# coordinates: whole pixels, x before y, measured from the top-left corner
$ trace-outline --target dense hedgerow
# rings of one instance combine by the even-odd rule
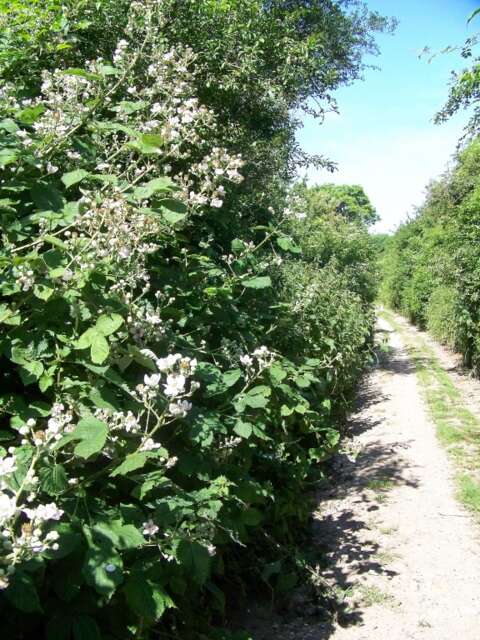
[[[363,221],[312,206],[307,193],[288,193],[288,182],[302,158],[293,140],[295,123],[290,114],[312,95],[328,100],[330,91],[361,73],[361,53],[372,49],[371,32],[386,25],[378,16],[348,9],[352,3],[226,1],[52,2],[1,2],[0,191],[2,246],[0,254],[1,390],[0,509],[0,607],[3,631],[7,638],[92,639],[152,638],[163,629],[176,637],[220,637],[226,595],[239,592],[246,580],[263,581],[281,590],[293,583],[291,543],[308,520],[307,491],[317,465],[334,451],[339,439],[337,422],[361,368],[370,334],[373,292],[372,249]]]
[[[478,139],[468,144],[457,156],[454,166],[438,181],[431,185],[426,202],[413,221],[403,225],[391,239],[387,240],[382,260],[384,277],[381,289],[381,297],[387,304],[400,311],[421,327],[429,329],[436,338],[461,353],[466,365],[473,367],[478,374],[480,363],[479,300],[480,274],[478,266],[480,175],[479,169],[480,143]]]

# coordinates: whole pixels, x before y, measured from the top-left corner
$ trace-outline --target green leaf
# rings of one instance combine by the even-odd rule
[[[137,527],[132,524],[124,524],[120,521],[114,521],[112,524],[112,529],[116,532],[118,540],[116,547],[120,550],[135,549],[143,546],[146,541],[144,537]]]
[[[47,301],[51,296],[54,292],[54,288],[44,284],[38,284],[34,285],[33,291],[34,295],[38,298],[42,300]]]
[[[10,603],[17,609],[23,612],[28,613],[41,612],[42,608],[40,602],[36,589],[31,576],[17,569],[17,570],[10,579],[9,585],[5,592],[5,596]]]
[[[121,70],[110,65],[101,64],[99,67],[100,74],[103,76],[112,76],[119,75],[123,72]],[[89,27],[91,23],[88,23]]]
[[[64,184],[68,188],[82,181],[89,174],[87,170],[82,169],[78,169],[64,174],[61,179]]]
[[[162,212],[162,216],[165,221],[173,225],[184,220],[186,216],[186,214],[177,213],[172,211],[167,210],[163,210]]]
[[[33,361],[24,363],[19,371],[20,375],[24,384],[27,385],[31,384],[39,380],[42,375],[44,371],[44,366],[42,362],[38,361]]]
[[[53,271],[60,267],[64,268],[63,267],[66,263],[64,254],[56,249],[50,249],[42,254],[42,259],[47,266],[49,271],[49,275],[51,275]]]
[[[291,238],[287,236],[284,236],[277,239],[277,245],[282,249],[294,254],[298,254],[302,252],[301,248],[296,245]]]
[[[138,452],[127,455],[124,461],[117,467],[111,472],[110,476],[113,477],[120,475],[126,475],[132,471],[136,470],[143,467],[146,463],[148,459],[148,452]]]
[[[110,546],[105,545],[99,546],[91,543],[85,557],[82,572],[85,578],[86,583],[91,586],[100,594],[109,597],[114,593],[116,589],[123,581],[123,564],[121,556]]]
[[[236,369],[230,370],[222,374],[222,380],[228,389],[229,388],[235,385],[238,380],[242,377],[243,373],[241,369],[237,368]]]
[[[177,552],[177,559],[181,564],[183,569],[191,578],[195,582],[201,585],[204,584],[208,577],[210,572],[211,559],[206,548],[198,543],[182,540],[179,545]]]
[[[145,200],[151,197],[158,192],[167,192],[171,191],[173,184],[172,180],[167,177],[161,177],[152,180],[139,186],[134,189],[133,194],[134,198],[138,200]]]
[[[39,104],[34,106],[28,107],[22,110],[16,114],[16,119],[25,124],[31,125],[35,123],[41,116],[45,111],[45,105]]]
[[[170,597],[161,585],[156,584],[142,574],[138,573],[133,573],[127,581],[124,588],[126,600],[130,608],[138,617],[153,621],[160,619],[166,609],[175,606]]]
[[[17,158],[17,153],[15,149],[4,148],[0,150],[0,168],[4,168],[8,165],[16,162]]]
[[[63,241],[56,237],[51,235],[47,235],[43,236],[43,238],[45,242],[47,242],[52,245],[62,249],[64,250],[68,247],[67,246]]]
[[[85,349],[90,347],[93,343],[96,332],[94,328],[88,328],[79,338],[75,344],[76,349]]]
[[[58,448],[71,441],[81,441],[75,446],[74,453],[78,456],[86,459],[99,452],[103,449],[108,435],[108,426],[103,422],[93,417],[89,417],[80,420],[73,432],[64,437],[58,444]]]
[[[281,407],[280,412],[281,416],[285,417],[288,416],[292,415],[294,413],[294,409],[287,406],[288,405],[283,404]]]
[[[95,327],[87,329],[78,339],[75,344],[75,349],[85,349],[90,347],[91,359],[96,364],[102,364],[107,358],[110,352],[110,346],[105,337],[104,333],[99,331],[97,325]],[[112,328],[119,325],[115,321],[106,319],[101,325],[101,328],[108,333]],[[118,318],[122,319],[119,315]]]
[[[9,133],[14,133],[20,129],[13,119],[9,118],[7,118],[0,121],[0,130],[3,130],[8,132]]]
[[[118,314],[113,313],[111,314],[104,314],[99,317],[96,322],[95,328],[98,332],[104,336],[108,336],[112,334],[122,325],[124,321],[122,317]]]
[[[34,203],[37,208],[42,211],[61,211],[65,205],[65,201],[60,192],[54,187],[44,181],[37,181],[30,191]]]
[[[164,141],[162,137],[158,135],[152,134],[142,134],[135,140],[129,142],[126,146],[135,150],[142,154],[147,155],[159,155],[162,151]]]
[[[273,382],[278,383],[282,382],[288,375],[286,371],[278,363],[274,363],[268,370],[270,376]]]
[[[272,285],[271,278],[268,276],[263,276],[259,277],[256,277],[245,280],[241,283],[244,287],[248,288],[257,289],[261,289],[269,287]]]
[[[120,519],[118,520],[97,522],[90,530],[93,542],[96,546],[101,546],[105,544],[110,544],[118,550],[134,549],[145,545],[145,539],[142,534],[136,526],[132,524],[126,524]]]
[[[188,209],[187,205],[183,202],[179,200],[171,198],[165,198],[158,202],[162,208],[163,212],[170,211],[175,213],[184,214],[188,214]],[[173,182],[172,185],[173,188]]]
[[[101,334],[95,330],[91,345],[91,358],[93,363],[98,364],[102,364],[107,358],[110,352],[110,347],[108,342],[105,337]]]
[[[234,432],[241,437],[245,439],[250,438],[253,432],[253,426],[249,423],[240,420],[236,422],[234,428]]]
[[[135,101],[137,102],[129,101],[120,101],[117,106],[113,107],[112,111],[120,111],[126,114],[131,114],[143,109],[148,105],[145,101]]]
[[[19,311],[11,309],[5,304],[0,304],[0,322],[8,325],[17,326],[21,323],[21,317]]]
[[[245,394],[243,398],[243,402],[248,406],[252,408],[262,408],[267,406],[271,392],[270,387],[260,385],[251,389]]]
[[[98,81],[102,79],[101,75],[86,71],[85,69],[77,68],[70,68],[60,72],[66,75],[82,77],[91,81]]]
[[[241,240],[237,238],[233,240],[232,239],[231,246],[232,253],[237,254],[242,253],[245,249],[246,248],[245,243]]]
[[[39,472],[40,485],[43,491],[53,496],[58,495],[68,488],[68,480],[66,472],[63,466],[60,464],[53,463],[50,467],[42,467]]]

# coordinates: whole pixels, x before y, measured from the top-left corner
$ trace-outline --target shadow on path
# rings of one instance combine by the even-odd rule
[[[388,559],[382,558],[381,547],[375,539],[378,530],[372,521],[383,500],[388,499],[388,489],[395,485],[418,487],[418,478],[402,452],[412,444],[408,441],[368,439],[358,452],[337,454],[330,464],[331,483],[317,493],[318,511],[314,514],[312,547],[310,551],[310,561],[317,566],[317,574],[313,581],[314,587],[306,585],[295,593],[285,611],[279,614],[255,605],[250,614],[253,621],[250,631],[254,640],[329,640],[339,625],[343,627],[361,625],[363,618],[362,604],[352,607],[345,598],[364,574],[374,574],[391,579],[398,574],[389,567]],[[367,376],[360,388],[355,409],[346,426],[346,433],[355,438],[387,423],[388,416],[382,416],[383,404],[390,400],[381,390],[381,375],[409,376],[415,373],[415,367],[403,350],[385,346],[379,353],[375,367],[380,375]],[[386,335],[393,332],[380,331]]]

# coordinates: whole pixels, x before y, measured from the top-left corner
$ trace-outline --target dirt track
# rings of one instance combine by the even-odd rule
[[[480,640],[480,527],[456,500],[452,466],[446,452],[438,442],[421,393],[414,366],[399,336],[386,321],[379,320],[379,331],[390,343],[389,351],[366,378],[362,387],[357,411],[351,416],[351,450],[339,455],[335,461],[337,482],[327,496],[322,495],[315,518],[315,539],[319,547],[327,547],[328,566],[320,572],[321,580],[335,587],[339,604],[335,621],[325,622],[307,614],[308,607],[305,601],[303,616],[287,623],[278,618],[261,620],[251,631],[255,640],[466,640]]]

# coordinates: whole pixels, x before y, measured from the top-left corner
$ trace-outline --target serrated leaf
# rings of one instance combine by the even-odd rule
[[[35,206],[41,211],[53,211],[60,212],[63,208],[65,204],[65,200],[61,194],[56,188],[44,181],[37,181],[30,191]]]
[[[86,71],[85,69],[77,68],[70,68],[60,72],[63,74],[73,76],[82,77],[91,81],[98,81],[102,79],[101,75]]]
[[[36,297],[42,300],[47,301],[51,296],[54,292],[54,288],[44,284],[36,284],[33,289],[33,292]]]
[[[16,118],[22,123],[30,125],[35,123],[41,116],[45,111],[45,107],[42,103],[34,106],[28,107],[22,110],[16,114]]]
[[[82,181],[86,177],[88,176],[89,172],[83,169],[79,169],[63,174],[61,179],[65,186],[68,188]]]
[[[198,543],[182,540],[178,547],[177,554],[177,558],[185,572],[191,577],[193,581],[201,585],[204,584],[208,577],[210,572],[211,559],[207,549]]]
[[[135,470],[142,468],[146,463],[148,459],[148,452],[138,452],[127,455],[124,461],[117,467],[111,472],[110,476],[113,477],[120,475],[125,475]]]
[[[175,213],[184,214],[188,213],[188,209],[187,205],[183,202],[179,200],[171,198],[165,198],[158,202],[161,206],[163,211],[167,210]]]
[[[252,408],[264,408],[268,404],[271,393],[270,387],[260,385],[251,389],[243,396],[243,400],[244,404]]]
[[[234,428],[234,432],[242,438],[246,439],[250,438],[253,432],[253,426],[249,423],[240,420],[236,422]]]
[[[279,383],[283,381],[288,375],[286,371],[278,363],[274,363],[269,369],[268,371],[271,378],[274,382]]]
[[[17,153],[15,149],[4,148],[0,150],[0,168],[4,168],[8,165],[16,162],[17,158]]]
[[[283,404],[281,407],[280,412],[281,416],[286,417],[291,415],[294,413],[294,409],[287,406],[288,405]]]
[[[134,197],[139,200],[145,200],[151,197],[156,193],[161,192],[169,192],[173,185],[172,179],[165,177],[161,177],[152,180],[146,183],[135,188],[133,192]]]
[[[126,114],[131,114],[143,109],[148,105],[145,101],[135,101],[137,102],[129,101],[121,101],[111,110],[116,111],[120,111]]]
[[[245,280],[242,281],[242,285],[247,288],[257,289],[261,289],[271,287],[272,284],[270,276],[259,276],[261,277],[256,277]]]
[[[11,309],[5,304],[0,304],[0,322],[8,325],[17,326],[21,323],[21,319],[20,313],[16,310]]]
[[[223,373],[222,378],[223,383],[229,388],[235,385],[238,380],[242,377],[243,373],[241,369],[236,368]]]
[[[104,314],[99,317],[96,322],[95,328],[98,332],[104,336],[108,336],[114,333],[124,322],[123,318],[118,314],[113,313],[109,314]]]
[[[167,221],[168,223],[173,225],[184,220],[185,219],[187,214],[184,214],[178,213],[164,209],[163,211],[162,209],[162,215],[163,219]]]
[[[100,594],[108,597],[112,595],[116,589],[123,581],[123,565],[122,558],[119,553],[109,546],[99,546],[91,544],[85,556],[84,564],[82,570],[86,583],[91,586]]]
[[[152,581],[148,579],[142,574],[138,573],[134,573],[127,581],[124,589],[127,603],[132,611],[141,618],[145,618],[150,621],[155,621],[160,619],[166,609],[175,606],[169,595],[164,589],[162,585],[156,584]]]
[[[296,245],[291,238],[287,236],[284,236],[277,239],[277,245],[284,250],[288,251],[295,254],[301,253],[301,248]]]
[[[40,485],[43,491],[44,491],[50,495],[54,496],[58,495],[68,488],[68,480],[66,472],[63,466],[60,464],[53,463],[51,467],[43,467],[39,472]]]
[[[92,345],[96,332],[94,328],[89,328],[83,333],[75,343],[75,349],[84,349],[88,348]]]
[[[93,455],[100,452],[103,448],[107,439],[108,433],[108,426],[103,422],[93,417],[89,417],[80,420],[73,432],[64,437],[70,441],[81,441],[76,446],[74,451],[77,456],[87,459]]]
[[[90,350],[92,362],[96,364],[102,364],[107,358],[110,352],[110,347],[108,342],[104,336],[97,331],[95,331],[92,341]]]

